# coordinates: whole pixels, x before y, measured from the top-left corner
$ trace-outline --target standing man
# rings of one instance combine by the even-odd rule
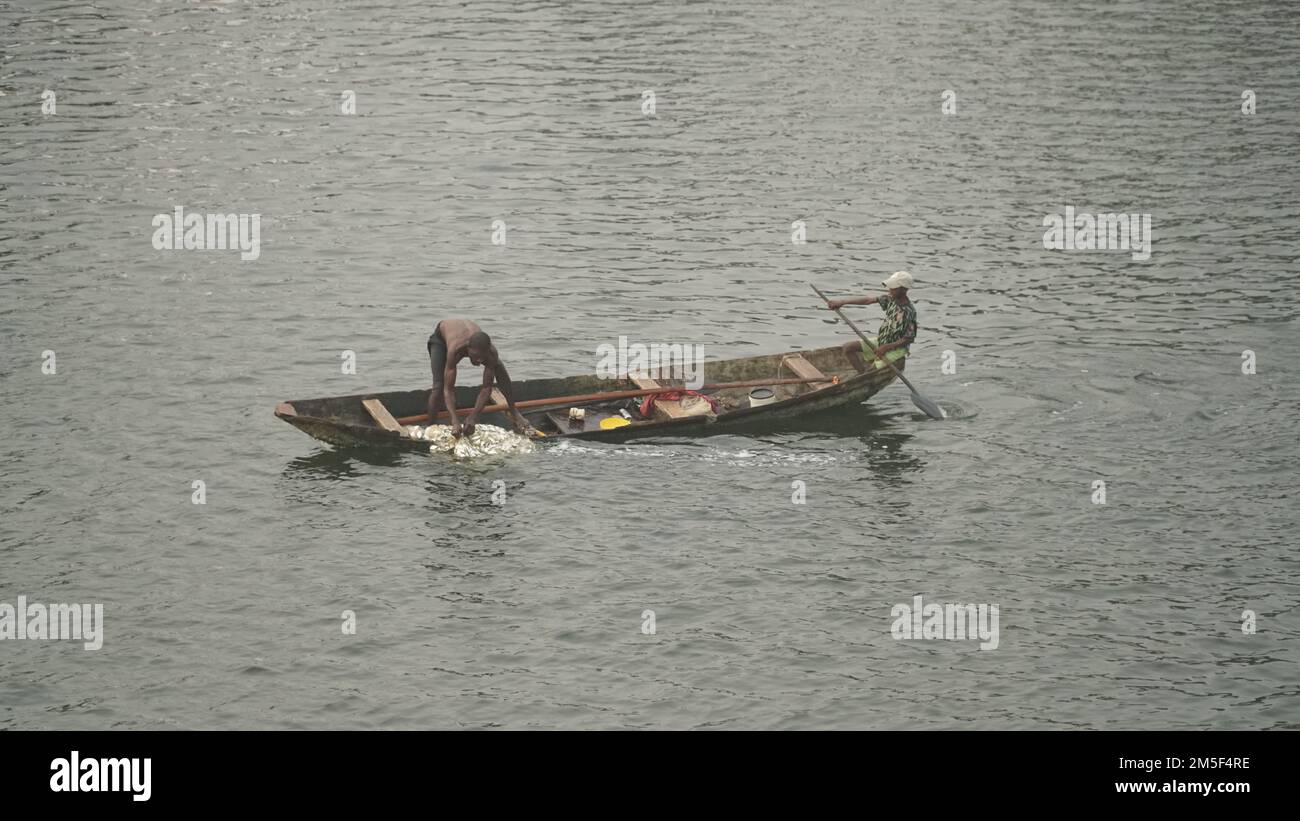
[[[488,402],[495,382],[507,400],[509,414],[516,429],[530,436],[536,432],[517,410],[509,375],[488,335],[473,321],[462,319],[447,319],[438,323],[427,344],[431,365],[433,384],[428,403],[429,424],[436,424],[438,411],[442,408],[448,410],[453,436],[472,435],[479,415]],[[457,363],[467,357],[473,366],[483,366],[483,379],[476,403],[463,425],[457,417],[455,391]]]
[[[887,362],[895,362],[906,356],[917,332],[917,310],[906,294],[913,282],[912,276],[907,271],[897,271],[883,283],[889,292],[887,296],[859,298],[829,301],[828,306],[832,310],[848,305],[863,305],[878,303],[885,314],[876,338],[870,340],[881,358],[876,358],[866,343],[860,340],[847,342],[842,346],[847,359],[859,373],[867,373],[867,356],[871,355],[875,369],[883,369]]]

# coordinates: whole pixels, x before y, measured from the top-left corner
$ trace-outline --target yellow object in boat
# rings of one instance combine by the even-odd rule
[[[619,417],[609,417],[601,420],[599,427],[606,430],[622,427],[630,424],[629,420]]]

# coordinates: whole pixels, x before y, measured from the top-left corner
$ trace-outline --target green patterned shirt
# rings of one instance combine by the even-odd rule
[[[878,332],[878,343],[882,345],[901,341],[905,349],[914,341],[917,330],[917,310],[911,301],[901,305],[890,296],[886,295],[880,297],[877,301],[885,315]]]

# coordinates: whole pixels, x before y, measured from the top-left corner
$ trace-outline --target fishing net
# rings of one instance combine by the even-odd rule
[[[408,437],[430,443],[430,452],[451,454],[455,459],[470,459],[488,456],[509,455],[532,452],[535,448],[534,442],[527,437],[494,425],[476,425],[472,436],[453,437],[450,426],[444,425],[405,427]]]

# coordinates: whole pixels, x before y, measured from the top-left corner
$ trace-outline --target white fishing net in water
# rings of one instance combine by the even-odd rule
[[[532,452],[535,448],[534,442],[527,437],[494,425],[476,425],[472,436],[453,437],[450,426],[444,425],[425,426],[409,426],[405,428],[409,438],[430,442],[430,452],[451,454],[455,459],[470,459],[487,456],[509,455]]]

